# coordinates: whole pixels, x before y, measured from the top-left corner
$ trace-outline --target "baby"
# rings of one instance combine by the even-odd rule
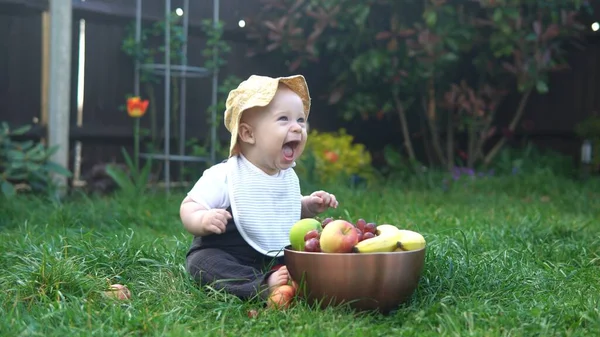
[[[318,191],[306,196],[301,195],[298,177],[294,171],[295,161],[303,152],[307,139],[306,127],[311,103],[307,83],[302,75],[276,78],[252,75],[228,94],[224,122],[227,129],[231,133],[230,154],[228,159],[207,169],[182,201],[180,215],[184,228],[195,237],[187,254],[187,270],[200,284],[212,286],[244,299],[258,296],[264,300],[279,286],[286,284],[290,281],[289,273],[283,263],[283,248],[289,244],[289,230],[294,223],[302,218],[313,217],[331,207],[339,206],[335,196],[324,191]]]

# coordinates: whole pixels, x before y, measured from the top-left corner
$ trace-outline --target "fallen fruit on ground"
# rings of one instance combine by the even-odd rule
[[[276,309],[280,310],[289,308],[291,304],[295,294],[295,290],[293,286],[285,284],[287,285],[282,285],[275,288],[269,296],[267,304],[267,307],[271,309]]]
[[[320,240],[320,247],[322,252],[327,253],[351,253],[353,248],[358,242],[359,237],[356,227],[350,223],[344,220],[335,220],[331,222],[322,230]]]
[[[291,246],[295,250],[300,251],[304,251],[304,248],[306,240],[304,239],[306,234],[310,231],[313,230],[320,232],[322,227],[321,223],[317,220],[312,218],[306,218],[298,221],[294,224],[290,230],[289,237]]]
[[[129,289],[124,285],[118,284],[114,284],[109,287],[109,290],[104,292],[106,296],[121,300],[131,299],[131,293]]]

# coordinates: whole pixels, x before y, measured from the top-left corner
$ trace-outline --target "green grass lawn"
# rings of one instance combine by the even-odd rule
[[[184,271],[184,257],[191,239],[183,230],[178,217],[178,208],[183,192],[172,193],[171,197],[150,196],[140,199],[79,197],[60,206],[48,200],[24,197],[0,203],[0,303],[0,336],[113,336],[136,335],[177,336],[365,336],[400,335],[405,336],[470,335],[501,336],[598,335],[600,327],[600,184],[563,181],[549,177],[499,178],[466,186],[458,184],[451,191],[408,189],[393,184],[369,190],[329,189],[339,197],[340,208],[327,212],[323,216],[341,216],[353,221],[360,217],[380,223],[386,222],[421,232],[428,242],[425,268],[418,288],[411,301],[390,316],[355,314],[343,308],[314,309],[301,302],[286,312],[261,312],[257,319],[248,319],[247,310],[260,307],[258,303],[246,303],[224,294],[195,286]],[[130,302],[105,299],[102,293],[109,282],[126,284],[134,295]]]

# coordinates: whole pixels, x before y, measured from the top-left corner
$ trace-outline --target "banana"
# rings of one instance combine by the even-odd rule
[[[399,230],[400,234],[397,244],[397,248],[402,251],[409,251],[422,249],[426,246],[426,242],[423,236],[419,233],[409,230]]]
[[[376,227],[377,233],[375,237],[368,239],[362,241],[356,244],[353,248],[353,252],[358,253],[388,252],[392,252],[393,250],[397,248],[397,244],[401,237],[401,233],[399,229],[392,225],[387,224],[383,224]]]

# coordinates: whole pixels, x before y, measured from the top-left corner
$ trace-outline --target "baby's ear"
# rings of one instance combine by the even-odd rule
[[[242,142],[252,144],[256,143],[255,142],[255,140],[253,131],[252,127],[249,124],[241,122],[239,126],[238,131],[238,136]]]

